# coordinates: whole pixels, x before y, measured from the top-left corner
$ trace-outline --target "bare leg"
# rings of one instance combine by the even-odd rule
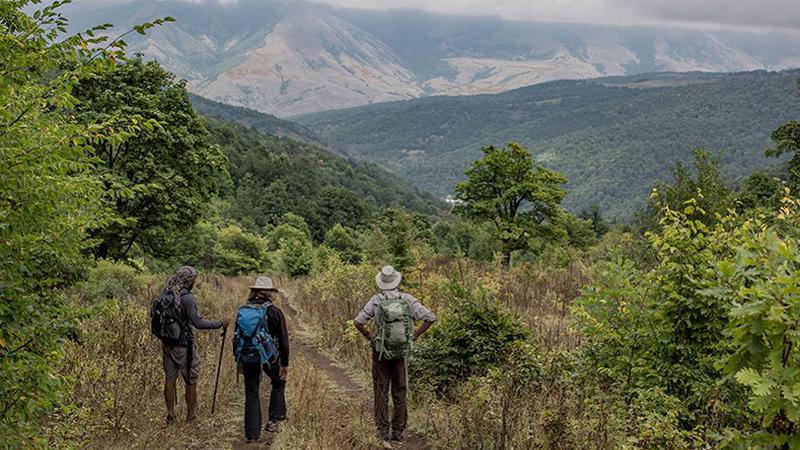
[[[185,396],[187,408],[187,422],[192,422],[196,419],[197,397],[197,384],[187,384]]]
[[[171,380],[167,379],[164,385],[164,395],[167,411],[167,422],[169,423],[174,422],[176,416],[175,414],[176,396],[177,398],[176,385],[176,379]]]

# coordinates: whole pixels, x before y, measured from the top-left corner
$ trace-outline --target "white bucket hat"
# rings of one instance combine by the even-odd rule
[[[385,291],[394,289],[398,287],[402,279],[401,273],[397,271],[391,266],[387,266],[389,265],[383,267],[381,271],[376,275],[376,282],[379,288]]]
[[[275,291],[279,291],[275,287],[271,278],[266,276],[259,276],[256,281],[254,285],[250,286],[250,290],[260,290]]]

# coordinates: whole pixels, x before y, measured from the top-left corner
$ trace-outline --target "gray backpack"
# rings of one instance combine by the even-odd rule
[[[412,343],[413,321],[408,301],[404,298],[404,294],[395,297],[384,292],[380,294],[381,299],[378,308],[377,327],[377,334],[373,344],[381,359],[397,359],[405,357],[411,352]]]

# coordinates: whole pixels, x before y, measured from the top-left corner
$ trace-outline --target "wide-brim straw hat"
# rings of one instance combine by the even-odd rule
[[[259,276],[256,280],[255,284],[249,287],[252,290],[257,290],[278,291],[273,282],[271,278],[266,276]]]
[[[376,283],[381,290],[392,290],[397,288],[401,282],[402,278],[402,274],[394,269],[393,267],[388,265],[383,267],[381,271],[376,275]]]

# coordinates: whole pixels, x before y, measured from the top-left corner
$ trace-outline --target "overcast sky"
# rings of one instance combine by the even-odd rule
[[[585,22],[618,25],[669,25],[703,27],[741,27],[763,30],[781,29],[800,32],[800,0],[288,0],[293,1],[308,1],[346,7],[368,9],[418,9],[447,14],[500,16],[507,19],[517,20]],[[76,3],[89,4],[125,3],[134,0],[83,0]],[[234,3],[238,0],[179,0],[197,3],[212,1],[220,3]]]
[[[320,2],[341,6],[376,9],[405,8],[417,8],[435,12],[477,15],[497,15],[510,19],[593,22],[620,25],[653,24],[740,26],[762,28],[791,28],[800,31],[800,0],[549,0],[545,1],[537,0],[315,0]]]

